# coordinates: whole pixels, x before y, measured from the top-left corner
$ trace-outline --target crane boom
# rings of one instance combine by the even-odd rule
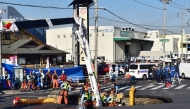
[[[88,42],[86,38],[86,30],[84,26],[83,25],[83,19],[79,17],[76,17],[75,20],[76,24],[73,25],[73,30],[76,32],[74,32],[75,34],[74,35],[77,41],[79,41],[80,44],[85,55],[85,60],[88,73],[88,75],[91,85],[92,91],[94,92],[96,100],[96,105],[97,107],[101,107],[102,105],[101,99],[100,98],[100,94],[98,88],[96,79],[92,66],[92,61],[91,57],[90,50]]]

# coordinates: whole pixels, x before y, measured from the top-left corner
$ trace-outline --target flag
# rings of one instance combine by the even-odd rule
[[[3,24],[3,28],[6,29],[10,29],[11,25],[12,27],[12,22],[8,21],[3,21],[2,24]]]
[[[46,62],[46,68],[49,68],[49,57],[47,57]]]

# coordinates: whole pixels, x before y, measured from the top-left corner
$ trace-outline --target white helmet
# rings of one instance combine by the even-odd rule
[[[66,71],[62,70],[62,74],[66,73],[64,72]]]

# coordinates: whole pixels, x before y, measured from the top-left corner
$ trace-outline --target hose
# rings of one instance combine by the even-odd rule
[[[26,104],[40,104],[53,103],[57,103],[57,100],[55,98],[51,98],[39,99],[21,99],[18,97],[17,97],[13,100],[13,104],[15,105]]]

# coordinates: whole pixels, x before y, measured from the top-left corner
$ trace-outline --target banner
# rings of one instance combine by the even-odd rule
[[[17,20],[14,19],[3,19],[1,20],[0,29],[2,31],[8,31],[6,32],[13,31],[18,31],[18,29],[15,24],[14,22]]]

